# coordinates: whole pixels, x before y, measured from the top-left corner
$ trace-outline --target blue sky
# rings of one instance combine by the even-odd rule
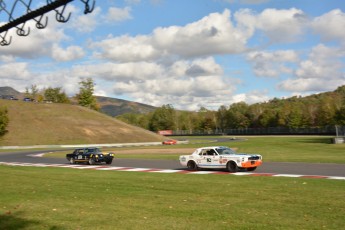
[[[68,95],[75,95],[79,89],[79,81],[90,76],[96,84],[94,94],[145,103],[156,106],[170,104],[178,109],[197,110],[201,107],[216,110],[222,105],[228,106],[235,102],[244,101],[250,104],[269,100],[275,97],[281,98],[296,95],[307,95],[334,90],[345,83],[345,5],[342,0],[171,0],[96,0],[96,8],[91,14],[83,15],[84,4],[80,0],[76,0],[68,5],[66,12],[72,12],[71,20],[66,23],[56,23],[54,12],[50,13],[48,27],[43,30],[36,30],[34,21],[27,24],[32,30],[28,37],[17,37],[15,29],[9,31],[7,37],[12,36],[12,45],[0,48],[0,86],[10,86],[20,91],[35,84],[41,89],[49,87],[62,87]],[[0,11],[0,24],[7,21],[6,15]],[[32,4],[33,9],[44,1],[34,0]],[[18,14],[22,9],[19,3]]]

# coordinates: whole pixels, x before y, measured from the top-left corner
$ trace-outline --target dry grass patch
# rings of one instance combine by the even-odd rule
[[[46,145],[69,144],[96,144],[109,143],[150,142],[161,141],[165,139],[164,137],[138,127],[132,126],[104,114],[79,106],[67,104],[49,104],[18,101],[0,100],[0,105],[8,108],[10,121],[8,127],[8,133],[0,139],[0,145]]]

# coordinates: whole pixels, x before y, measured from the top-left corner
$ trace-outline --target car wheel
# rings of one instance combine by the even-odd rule
[[[190,161],[187,163],[187,167],[189,171],[190,170],[194,171],[198,169],[198,168],[195,162],[194,161]]]
[[[230,172],[237,172],[238,171],[238,167],[236,163],[232,161],[231,161],[227,163],[227,170]]]
[[[247,171],[255,171],[257,167],[250,167],[252,168],[247,168]]]
[[[69,161],[70,161],[70,164],[75,164],[75,160],[72,156]]]
[[[95,160],[92,158],[90,158],[88,162],[90,164],[88,165],[92,165],[95,164]]]
[[[107,161],[106,160],[106,164],[112,164],[112,159],[111,159]]]

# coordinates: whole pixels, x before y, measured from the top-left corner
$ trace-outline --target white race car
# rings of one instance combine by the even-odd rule
[[[214,146],[212,147],[204,147],[196,149],[191,155],[183,155],[179,157],[180,163],[182,166],[186,167],[190,170],[198,170],[199,168],[222,169],[226,169],[230,172],[236,172],[242,169],[249,171],[253,171],[262,164],[262,156],[257,154],[249,154],[237,153],[233,150],[227,147],[221,146]]]

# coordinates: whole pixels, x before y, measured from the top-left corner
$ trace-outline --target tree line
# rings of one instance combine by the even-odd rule
[[[332,92],[317,94],[305,97],[299,97],[295,96],[287,99],[281,99],[275,98],[267,102],[259,103],[250,105],[244,102],[235,103],[228,106],[223,105],[216,111],[212,111],[202,107],[199,111],[195,112],[181,111],[174,109],[172,105],[165,105],[148,114],[124,114],[116,117],[125,122],[153,131],[166,130],[184,130],[191,133],[198,131],[207,132],[213,130],[219,130],[249,128],[258,128],[285,127],[293,129],[298,128],[320,127],[334,125],[345,125],[345,84]]]
[[[31,87],[27,87],[24,96],[32,101],[41,102],[64,103],[68,103],[68,104],[72,103],[71,99],[66,94],[61,87],[54,87],[56,88],[51,87],[40,89],[35,85],[31,85]],[[79,82],[79,93],[75,95],[74,99],[76,100],[79,105],[93,109],[98,111],[99,109],[96,99],[94,95],[94,83],[92,78],[87,78]]]
[[[219,107],[217,111],[209,110],[203,107],[196,112],[176,110],[172,105],[168,104],[158,108],[152,112],[145,114],[139,114],[129,113],[118,116],[116,118],[125,122],[151,131],[168,130],[186,131],[190,133],[197,131],[207,132],[215,130],[237,129],[248,128],[269,128],[274,127],[301,128],[320,127],[334,125],[345,125],[345,84],[332,92],[317,94],[305,97],[299,97],[295,96],[287,99],[281,99],[275,98],[269,101],[250,105],[244,102],[235,103],[228,106],[224,105]],[[33,100],[40,101],[50,101],[56,103],[72,103],[61,87],[39,90],[34,84],[31,88],[27,88],[25,95]],[[94,95],[94,83],[90,77],[79,82],[79,93],[74,97],[79,105],[87,107],[95,110],[100,110]],[[0,135],[5,134],[8,121],[7,108],[0,108]]]

